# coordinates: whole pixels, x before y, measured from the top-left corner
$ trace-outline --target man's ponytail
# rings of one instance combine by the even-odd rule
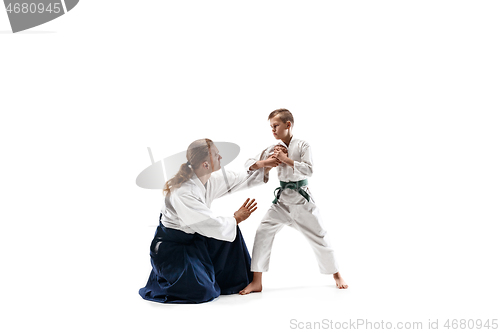
[[[172,190],[181,186],[185,182],[192,178],[194,173],[194,169],[198,168],[200,165],[210,157],[210,149],[213,143],[210,139],[201,139],[197,140],[190,144],[186,153],[187,162],[182,164],[179,170],[175,176],[166,182],[163,191],[164,195],[169,195]]]

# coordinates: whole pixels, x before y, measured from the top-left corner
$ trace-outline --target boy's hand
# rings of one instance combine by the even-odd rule
[[[255,199],[253,199],[249,203],[249,197],[240,208],[239,210],[234,213],[234,216],[238,224],[243,221],[245,220],[257,209]]]
[[[278,151],[274,156],[280,161],[288,165],[292,166],[294,165],[294,161],[287,157],[289,156],[282,151]]]

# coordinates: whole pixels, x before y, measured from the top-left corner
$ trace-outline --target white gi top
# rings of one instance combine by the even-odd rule
[[[257,161],[266,159],[274,153],[274,148],[278,143],[286,147],[288,151],[288,157],[294,161],[294,166],[292,167],[282,162],[277,168],[278,180],[285,182],[294,182],[306,179],[313,175],[313,166],[312,155],[310,146],[306,141],[298,139],[296,139],[293,135],[288,146],[281,140],[277,143],[272,145],[267,148],[254,158],[249,159],[245,164],[245,168],[247,169]],[[290,204],[302,204],[307,203],[307,200],[295,190],[285,189],[280,196],[279,202]],[[312,196],[307,186],[308,185],[302,187],[311,197],[312,201]]]
[[[205,187],[194,173],[192,178],[184,183],[178,188],[172,190],[170,194],[165,197],[165,204],[161,211],[162,215],[161,222],[165,227],[176,229],[191,234],[198,233],[204,236],[226,241],[234,241],[236,234],[236,220],[233,216],[229,217],[216,216],[210,209],[211,204],[214,199],[224,196],[228,193],[227,186],[221,171],[213,172]],[[267,182],[269,176],[264,174],[264,169],[262,168],[257,170],[238,173],[230,171],[226,171],[227,179],[231,193]]]

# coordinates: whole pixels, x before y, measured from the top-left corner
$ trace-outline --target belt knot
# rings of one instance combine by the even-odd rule
[[[307,179],[306,179],[295,182],[284,182],[280,181],[280,187],[276,188],[274,192],[275,198],[273,201],[273,204],[276,204],[283,190],[288,189],[286,188],[297,191],[309,202],[310,201],[310,197],[308,193],[304,191],[301,187],[307,185],[308,183]],[[275,192],[278,191],[277,193]]]

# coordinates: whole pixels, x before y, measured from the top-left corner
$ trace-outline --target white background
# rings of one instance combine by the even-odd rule
[[[2,332],[90,332],[152,332],[217,330],[223,332],[248,332],[260,329],[290,332],[292,318],[300,322],[366,320],[377,322],[421,321],[426,329],[429,318],[443,325],[446,319],[495,319],[499,312],[498,225],[500,221],[499,91],[500,87],[500,4],[495,1],[153,1],[83,0],[69,13],[49,23],[12,35],[6,12],[0,9],[1,240]],[[203,305],[163,305],[145,301],[137,294],[150,273],[149,250],[162,202],[161,191],[145,190],[135,185],[135,177],[150,164],[148,145],[156,160],[186,149],[191,141],[203,137],[237,143],[242,152],[227,168],[239,171],[246,159],[274,142],[266,116],[281,106],[290,109],[295,117],[294,136],[307,140],[313,148],[315,172],[310,182],[349,289],[337,290],[332,277],[319,274],[312,251],[300,234],[286,227],[276,238],[270,272],[264,274],[264,293],[245,296],[231,295]],[[213,209],[222,215],[232,215],[247,196],[256,197],[260,208],[240,226],[251,252],[255,230],[273,198],[272,192],[278,181],[274,172],[270,184],[215,202]]]

